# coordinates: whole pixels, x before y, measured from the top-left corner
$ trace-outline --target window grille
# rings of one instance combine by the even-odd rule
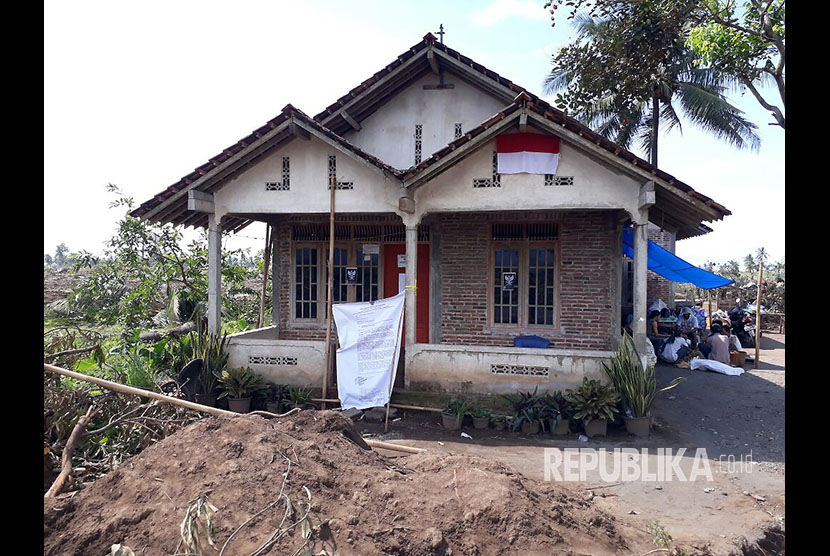
[[[496,248],[494,254],[494,324],[518,324],[519,292],[517,287],[508,291],[502,289],[502,275],[506,272],[514,272],[518,275],[516,279],[517,285],[521,283],[519,272],[519,248]]]
[[[389,242],[405,242],[405,228],[403,224],[335,224],[335,240],[340,241]],[[295,224],[291,226],[292,241],[327,241],[329,237],[329,223],[312,223],[310,224]],[[430,230],[429,225],[418,225],[418,241],[430,241]]]
[[[497,241],[530,240],[556,240],[558,237],[558,225],[554,222],[536,222],[532,223],[493,223],[491,227],[491,239]]]
[[[379,254],[371,254],[365,257],[362,248],[358,248],[356,260],[357,272],[357,283],[355,291],[357,302],[366,301],[373,301],[378,299],[379,287]]]
[[[552,325],[554,321],[554,281],[555,277],[554,250],[550,248],[529,248],[528,277],[528,325]]]
[[[295,319],[317,319],[318,297],[318,250],[314,247],[303,247],[295,250]]]

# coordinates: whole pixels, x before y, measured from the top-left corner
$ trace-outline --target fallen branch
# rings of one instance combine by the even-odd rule
[[[72,467],[72,457],[77,443],[88,421],[97,413],[98,409],[90,405],[85,415],[81,416],[75,426],[67,442],[62,455],[62,467],[60,473],[44,496],[44,498],[48,498],[53,497],[59,494],[65,482],[71,473]]]
[[[60,356],[73,355],[90,352],[97,349],[101,346],[98,344],[90,347],[73,349],[46,355],[45,357],[45,361],[52,361]]]

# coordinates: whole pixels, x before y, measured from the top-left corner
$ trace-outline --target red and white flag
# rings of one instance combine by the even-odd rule
[[[497,173],[502,174],[515,174],[519,173],[540,174],[556,174],[559,159],[560,141],[558,137],[532,133],[517,133],[501,135],[496,138],[497,146]]]

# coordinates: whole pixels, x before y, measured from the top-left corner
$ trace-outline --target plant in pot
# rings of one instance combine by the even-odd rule
[[[505,430],[509,426],[510,422],[510,417],[505,415],[491,415],[491,421],[495,429],[500,431]]]
[[[288,395],[288,388],[284,385],[270,383],[268,387],[266,403],[266,411],[277,414],[282,412],[283,404]]]
[[[229,368],[223,371],[217,377],[220,384],[223,389],[219,396],[221,398],[227,397],[230,410],[239,413],[247,413],[250,409],[251,397],[256,393],[267,389],[268,387],[264,380],[249,367],[243,368]]]
[[[607,421],[614,418],[614,414],[618,411],[615,405],[619,399],[619,395],[612,386],[603,384],[598,380],[585,377],[581,386],[569,393],[568,398],[574,410],[573,418],[582,421],[587,437],[605,435],[607,431]]]
[[[624,419],[627,431],[641,437],[648,436],[651,422],[650,408],[658,393],[675,388],[685,377],[677,377],[665,387],[658,390],[656,386],[656,377],[654,364],[644,368],[632,338],[628,333],[624,333],[620,348],[611,359],[609,366],[603,362],[603,369],[614,387],[620,395],[622,404],[625,409]]]
[[[287,404],[292,408],[307,409],[316,408],[311,401],[312,395],[312,390],[307,388],[290,386],[287,389]]]
[[[524,408],[520,413],[513,418],[512,423],[512,428],[514,431],[520,429],[523,434],[538,434],[542,428],[543,422],[543,410],[541,404],[537,402]]]
[[[462,427],[463,420],[470,406],[470,400],[459,396],[449,401],[442,412],[442,422],[444,427],[448,430],[460,430]]]
[[[552,394],[547,394],[542,397],[541,401],[543,416],[543,420],[547,422],[551,434],[556,435],[567,435],[569,431],[570,420],[573,414],[573,409],[569,401],[561,392],[557,391]]]
[[[226,368],[228,359],[227,344],[227,334],[221,336],[209,333],[205,333],[200,330],[195,336],[191,331],[191,342],[193,357],[202,360],[202,365],[196,380],[196,402],[205,405],[216,407],[218,378]]]
[[[474,429],[486,429],[489,427],[490,419],[490,410],[484,406],[474,405],[470,408],[469,413],[472,418]]]

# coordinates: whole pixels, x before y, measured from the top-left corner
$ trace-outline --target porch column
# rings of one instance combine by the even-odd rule
[[[214,334],[219,334],[221,326],[221,225],[217,219],[215,213],[208,213],[209,222],[208,237],[208,332]]]
[[[416,300],[417,298],[417,250],[418,242],[417,225],[412,226],[406,225],[406,283],[405,306],[405,346],[408,347],[416,343],[417,310]]]
[[[632,219],[634,267],[633,278],[633,320],[632,325],[633,339],[636,347],[641,356],[645,360],[647,336],[647,258],[648,236],[648,210],[655,202],[654,182],[647,182],[641,186],[638,201],[638,210]]]
[[[279,309],[280,303],[279,288],[281,281],[279,259],[280,253],[279,253],[277,237],[279,225],[272,225],[271,238],[271,259],[272,267],[271,271],[272,283],[272,324],[275,329],[275,337],[279,339],[280,329],[280,314]]]

